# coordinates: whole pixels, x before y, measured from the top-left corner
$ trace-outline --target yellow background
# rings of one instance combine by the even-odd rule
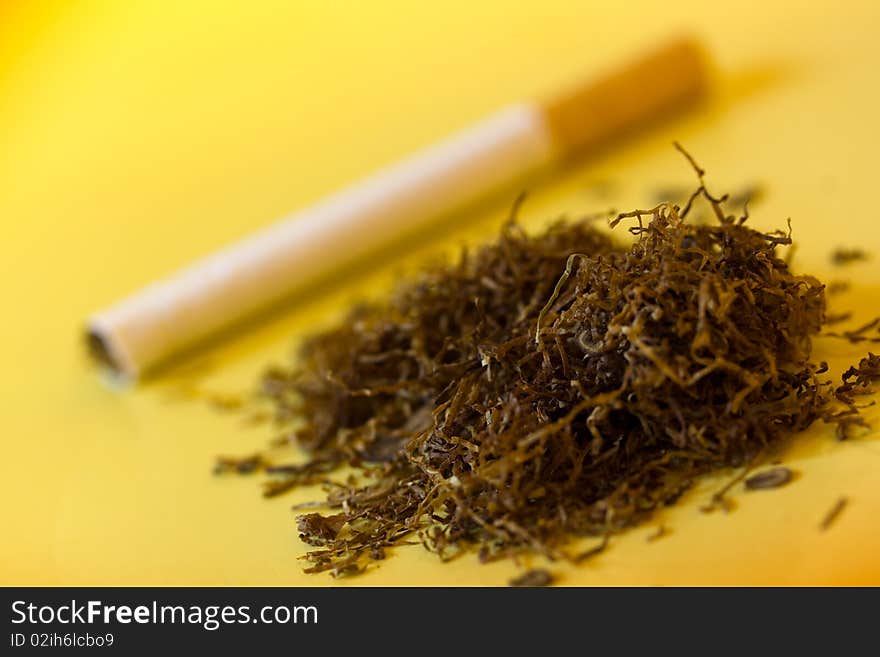
[[[315,496],[307,492],[264,502],[256,479],[215,478],[210,473],[215,454],[247,454],[273,436],[269,426],[251,427],[178,394],[186,382],[221,393],[248,391],[266,364],[286,358],[306,331],[337,318],[351,300],[383,292],[402,268],[494,232],[514,193],[458,218],[341,276],[346,283],[316,287],[292,308],[200,357],[200,367],[179,368],[133,391],[113,392],[102,384],[83,356],[79,332],[85,315],[163,274],[511,101],[547,93],[683,30],[701,36],[718,64],[718,93],[701,109],[532,186],[523,221],[533,228],[560,214],[647,205],[657,187],[694,185],[691,173],[669,143],[681,139],[707,169],[715,191],[762,182],[767,198],[754,208],[756,226],[779,227],[792,216],[799,269],[860,281],[852,291],[832,300],[834,311],[855,309],[859,320],[878,314],[880,239],[877,204],[879,13],[877,2],[481,2],[18,2],[0,1],[0,296],[4,315],[0,349],[0,505],[0,584],[330,584],[329,576],[304,576],[290,503]],[[735,512],[703,515],[697,509],[719,482],[708,482],[660,518],[672,534],[646,545],[652,525],[613,540],[613,549],[578,568],[554,566],[564,584],[665,584],[880,583],[880,440],[875,432],[841,445],[819,424],[784,457],[799,479],[780,491],[734,494]],[[516,569],[510,562],[480,567],[472,555],[446,565],[418,547],[408,547],[351,584],[503,584]],[[830,269],[827,255],[835,246],[863,246],[876,258],[838,273]],[[815,350],[839,368],[866,350],[820,338]],[[851,503],[830,532],[816,530],[824,513],[843,494]]]

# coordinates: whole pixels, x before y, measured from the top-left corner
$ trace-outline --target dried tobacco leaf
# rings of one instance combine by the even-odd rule
[[[776,467],[771,469],[761,472],[750,477],[745,480],[745,487],[749,490],[761,490],[777,488],[783,486],[791,481],[793,477],[792,471],[785,467]]]
[[[509,581],[509,586],[514,587],[545,587],[551,585],[554,579],[551,573],[543,569],[532,569]]]
[[[828,531],[848,504],[848,499],[845,497],[840,497],[828,512],[820,523],[820,531]]]
[[[323,545],[325,542],[335,540],[346,521],[346,514],[338,514],[326,516],[316,513],[299,516],[297,524],[299,530],[304,541],[317,545]]]
[[[653,532],[646,537],[646,542],[653,542],[667,535],[670,531],[663,525],[659,525]]]
[[[840,266],[859,261],[867,260],[869,256],[864,250],[857,248],[843,248],[841,247],[834,250],[831,255],[831,260],[833,264]]]
[[[844,339],[853,344],[857,344],[863,342],[880,342],[880,335],[872,337],[866,334],[880,326],[880,316],[855,329],[844,331],[839,333],[835,332],[829,332],[825,334],[826,336]],[[826,318],[826,325],[829,323]]]
[[[214,474],[222,474],[228,472],[234,472],[238,474],[249,474],[257,471],[264,467],[262,455],[256,454],[250,456],[238,458],[232,457],[218,457],[215,464]]]
[[[263,392],[276,408],[276,418],[312,456],[308,464],[266,466],[275,478],[267,492],[276,493],[310,482],[345,465],[360,469],[361,481],[325,482],[332,515],[309,514],[299,519],[302,540],[319,547],[305,556],[313,564],[306,572],[356,573],[371,559],[417,535],[424,546],[448,560],[472,548],[483,562],[529,552],[578,560],[597,552],[571,557],[563,549],[575,537],[607,537],[646,520],[656,508],[674,503],[700,475],[721,469],[751,467],[767,447],[821,419],[837,424],[839,432],[862,419],[852,399],[880,376],[874,355],[844,375],[843,384],[833,391],[820,377],[828,365],[811,363],[811,341],[825,322],[825,288],[815,277],[793,273],[777,249],[791,244],[790,231],[765,233],[746,227],[747,207],[739,218],[725,214],[723,200],[707,192],[702,171],[687,153],[701,183],[683,209],[670,203],[618,215],[611,226],[630,220],[631,245],[613,240],[589,221],[553,224],[543,235],[528,236],[511,217],[495,242],[463,254],[458,264],[431,267],[415,280],[403,283],[386,303],[358,306],[340,326],[309,338],[294,366],[273,369],[263,381]],[[716,223],[692,225],[685,218],[699,200],[707,203]]]

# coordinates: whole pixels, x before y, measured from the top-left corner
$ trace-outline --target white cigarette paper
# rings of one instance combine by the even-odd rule
[[[180,351],[278,301],[317,278],[372,251],[400,233],[461,208],[543,166],[560,154],[589,147],[697,95],[703,86],[704,72],[698,47],[690,41],[677,41],[594,83],[580,87],[545,104],[518,104],[505,109],[472,127],[200,261],[162,281],[153,284],[88,319],[87,333],[92,353],[115,372],[133,380]]]

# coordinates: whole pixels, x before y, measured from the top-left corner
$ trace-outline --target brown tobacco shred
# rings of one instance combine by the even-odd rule
[[[841,497],[828,512],[823,519],[819,527],[821,531],[827,531],[834,523],[848,504],[848,499],[845,497]]]
[[[749,490],[760,490],[777,488],[785,485],[791,481],[793,477],[792,471],[785,467],[776,467],[771,469],[761,472],[750,477],[745,480],[745,487]]]
[[[573,561],[576,563],[580,563],[587,560],[591,559],[605,551],[608,546],[609,540],[607,532],[601,542],[597,545],[573,557]]]
[[[744,479],[750,471],[758,457],[761,455],[758,451],[745,466],[740,473],[730,480],[720,489],[713,494],[708,503],[700,508],[703,513],[709,513],[719,508],[726,513],[731,511],[734,507],[733,503],[727,498],[727,494],[733,489],[735,485]]]
[[[841,375],[843,383],[835,388],[834,394],[838,402],[846,407],[844,410],[833,413],[829,413],[823,418],[827,422],[836,422],[836,435],[839,440],[846,440],[849,436],[849,427],[865,427],[869,426],[860,413],[860,407],[857,403],[856,397],[872,394],[871,384],[880,380],[880,356],[869,352],[868,356],[860,360],[858,366],[852,366]],[[874,405],[872,400],[867,406]]]
[[[346,516],[343,514],[337,514],[329,516],[323,516],[317,513],[311,513],[299,517],[298,522],[298,528],[301,533],[301,539],[314,545],[323,545],[325,542],[335,540],[346,521]]]
[[[835,324],[846,322],[852,318],[852,312],[844,312],[846,313],[832,314],[827,314],[825,320],[824,325],[829,326]]]
[[[769,446],[821,419],[845,427],[861,420],[852,398],[880,376],[876,355],[847,372],[836,391],[819,377],[828,367],[811,363],[811,338],[820,332],[825,318],[824,286],[812,276],[793,273],[776,249],[791,244],[790,231],[763,233],[746,226],[747,210],[739,217],[725,215],[723,201],[707,192],[702,171],[689,156],[701,184],[682,209],[670,203],[618,215],[611,226],[627,221],[631,245],[614,241],[588,221],[554,224],[542,235],[528,236],[511,217],[494,243],[464,254],[457,264],[437,266],[399,287],[387,303],[357,307],[342,325],[308,339],[295,366],[271,370],[262,388],[275,407],[278,420],[312,459],[304,465],[263,465],[272,478],[266,494],[276,494],[305,483],[324,482],[331,515],[307,514],[298,520],[301,539],[317,548],[305,556],[312,564],[306,572],[355,573],[390,548],[417,536],[424,546],[448,560],[473,549],[484,562],[528,552],[576,560],[598,553],[613,534],[647,520],[656,509],[672,504],[703,474],[728,468],[750,469]],[[602,537],[601,546],[574,558],[564,549],[574,538]],[[685,218],[696,203],[705,201],[715,223],[692,225]],[[359,481],[328,482],[325,475],[342,466],[357,468]]]
[[[551,573],[543,569],[532,569],[513,579],[508,584],[513,587],[545,587],[551,585],[554,579]]]
[[[653,532],[646,537],[646,542],[654,542],[667,535],[670,531],[663,525],[659,525]]]
[[[880,327],[880,316],[858,328],[839,333],[835,332],[829,332],[825,334],[829,337],[842,338],[854,344],[862,342],[871,342],[873,343],[880,342],[880,335],[876,336],[865,335],[870,331]],[[825,324],[829,324],[827,318]]]
[[[239,474],[247,474],[255,472],[263,467],[263,458],[259,454],[241,458],[225,457],[219,457],[216,462],[214,470],[215,474],[221,474],[227,472],[235,472]]]
[[[867,260],[869,256],[866,252],[860,249],[856,248],[849,249],[845,248],[836,248],[831,255],[831,260],[833,264],[840,266],[859,261]]]

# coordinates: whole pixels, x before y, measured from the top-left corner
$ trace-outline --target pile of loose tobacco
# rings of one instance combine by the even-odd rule
[[[862,422],[854,397],[880,375],[880,359],[872,355],[848,372],[838,389],[819,379],[826,366],[810,362],[811,338],[821,330],[825,315],[824,286],[812,276],[793,274],[776,249],[791,242],[786,232],[762,233],[745,226],[746,217],[725,216],[723,200],[711,196],[702,183],[684,209],[668,204],[620,215],[611,225],[628,220],[634,239],[629,247],[613,241],[589,222],[557,223],[540,236],[527,236],[512,219],[504,226],[497,241],[402,286],[386,304],[360,307],[339,327],[309,339],[294,369],[275,369],[265,377],[264,388],[282,423],[295,428],[291,438],[312,456],[305,464],[277,465],[260,455],[237,463],[238,470],[263,469],[272,475],[266,494],[275,494],[301,484],[324,482],[329,514],[308,513],[297,520],[301,538],[312,546],[310,572],[353,573],[385,555],[385,548],[416,539],[446,559],[472,548],[485,560],[531,551],[553,558],[577,558],[565,550],[573,537],[609,535],[645,520],[654,509],[673,503],[703,472],[750,463],[768,446],[820,419],[838,423],[841,438],[849,425]],[[716,215],[712,225],[690,225],[684,219],[700,197]],[[361,477],[331,482],[326,475],[347,464],[360,470]]]

